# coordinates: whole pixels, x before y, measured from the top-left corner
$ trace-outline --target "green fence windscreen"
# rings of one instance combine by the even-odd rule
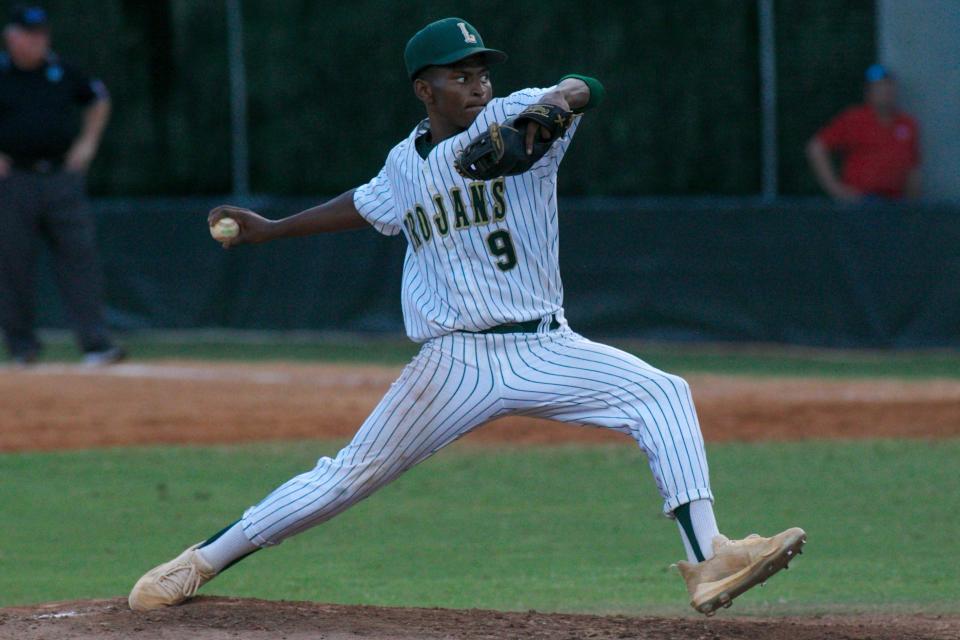
[[[765,205],[753,201],[586,199],[560,199],[560,255],[567,316],[574,328],[588,335],[617,335],[651,339],[771,342],[827,346],[960,346],[960,209],[932,205],[905,207],[836,207],[816,199]],[[205,219],[212,202],[170,199],[161,201],[107,200],[96,201],[111,323],[124,328],[213,328],[401,332],[400,285],[405,239],[383,237],[371,229],[223,250],[208,235]],[[41,320],[45,326],[62,324],[59,302],[48,273],[40,294]],[[314,204],[304,200],[267,200],[251,204],[270,217],[280,217]]]
[[[389,148],[409,132],[423,114],[403,72],[402,53],[406,40],[429,20],[456,14],[476,24],[489,45],[504,48],[512,58],[494,73],[495,90],[500,94],[523,87],[550,85],[565,73],[579,72],[598,76],[609,88],[607,104],[585,121],[561,178],[561,192],[570,195],[745,195],[760,192],[760,129],[756,3],[752,0],[606,1],[554,0],[548,12],[538,3],[509,0],[459,0],[319,2],[312,0],[247,0],[243,1],[249,96],[251,179],[254,192],[287,195],[342,192],[376,175]],[[115,114],[91,177],[95,193],[110,195],[190,195],[224,193],[230,189],[230,121],[224,2],[186,0],[49,0],[55,45],[66,58],[103,77],[113,94]],[[781,183],[786,194],[816,193],[802,154],[803,144],[822,122],[860,96],[862,71],[874,56],[874,2],[870,0],[776,0]]]

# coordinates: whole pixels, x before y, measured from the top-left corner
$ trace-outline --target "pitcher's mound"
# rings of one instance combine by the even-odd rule
[[[666,639],[757,640],[882,640],[951,639],[960,637],[960,617],[912,616],[825,616],[793,618],[735,618],[723,612],[710,619],[695,617],[683,618],[607,616],[460,610],[395,608],[331,605],[300,602],[270,602],[261,600],[200,597],[181,607],[147,613],[130,612],[124,599],[51,603],[35,607],[0,609],[0,637],[21,640],[101,640],[105,638],[220,640],[301,640],[322,638],[327,640],[434,639],[505,639],[528,638],[544,640]]]

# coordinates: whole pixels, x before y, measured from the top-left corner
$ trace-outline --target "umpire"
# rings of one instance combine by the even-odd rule
[[[103,283],[96,251],[94,222],[85,197],[85,173],[94,157],[110,114],[110,100],[104,85],[64,62],[51,50],[48,14],[39,6],[17,6],[2,33],[7,52],[0,54],[0,320],[10,357],[23,366],[35,362],[42,347],[34,330],[34,303],[37,255],[41,240],[52,249],[58,285],[87,365],[109,364],[124,358],[124,351],[113,344],[107,332],[102,307]]]

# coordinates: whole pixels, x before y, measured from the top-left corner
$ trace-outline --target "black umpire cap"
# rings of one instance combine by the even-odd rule
[[[32,30],[38,30],[47,29],[49,26],[47,11],[42,7],[37,5],[15,5],[12,10],[10,16],[9,24],[18,26],[25,29]]]

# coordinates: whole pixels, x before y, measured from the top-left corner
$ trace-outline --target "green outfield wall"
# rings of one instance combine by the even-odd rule
[[[574,328],[586,334],[686,341],[751,341],[846,347],[891,347],[960,346],[960,208],[936,205],[837,207],[815,198],[766,205],[750,199],[703,200],[677,199],[560,199],[561,261],[567,316]],[[402,237],[385,238],[371,229],[223,250],[209,238],[205,212],[219,200],[96,200],[111,325],[124,329],[228,328],[401,333],[400,278],[406,243]],[[60,303],[46,263],[39,298],[43,326],[65,326]],[[271,217],[285,216],[317,202],[303,199],[260,199],[245,203]]]
[[[458,15],[476,24],[490,46],[506,49],[511,59],[494,72],[495,89],[500,94],[528,86],[547,86],[569,71],[596,75],[609,88],[607,104],[587,119],[565,164],[560,190],[567,195],[748,195],[760,192],[760,123],[756,2],[752,0],[611,0],[601,3],[559,0],[549,4],[511,0],[453,0],[320,2],[315,0],[243,0],[252,192],[288,195],[341,192],[376,175],[389,148],[407,134],[423,115],[404,74],[402,55],[405,42],[421,25],[444,15]],[[220,0],[49,0],[56,46],[65,57],[102,76],[114,96],[115,114],[90,180],[99,195],[190,195],[222,193],[231,190],[230,120],[224,3]],[[811,194],[817,191],[803,159],[803,144],[826,119],[860,97],[863,70],[875,57],[873,0],[776,0],[780,185],[784,194]]]

